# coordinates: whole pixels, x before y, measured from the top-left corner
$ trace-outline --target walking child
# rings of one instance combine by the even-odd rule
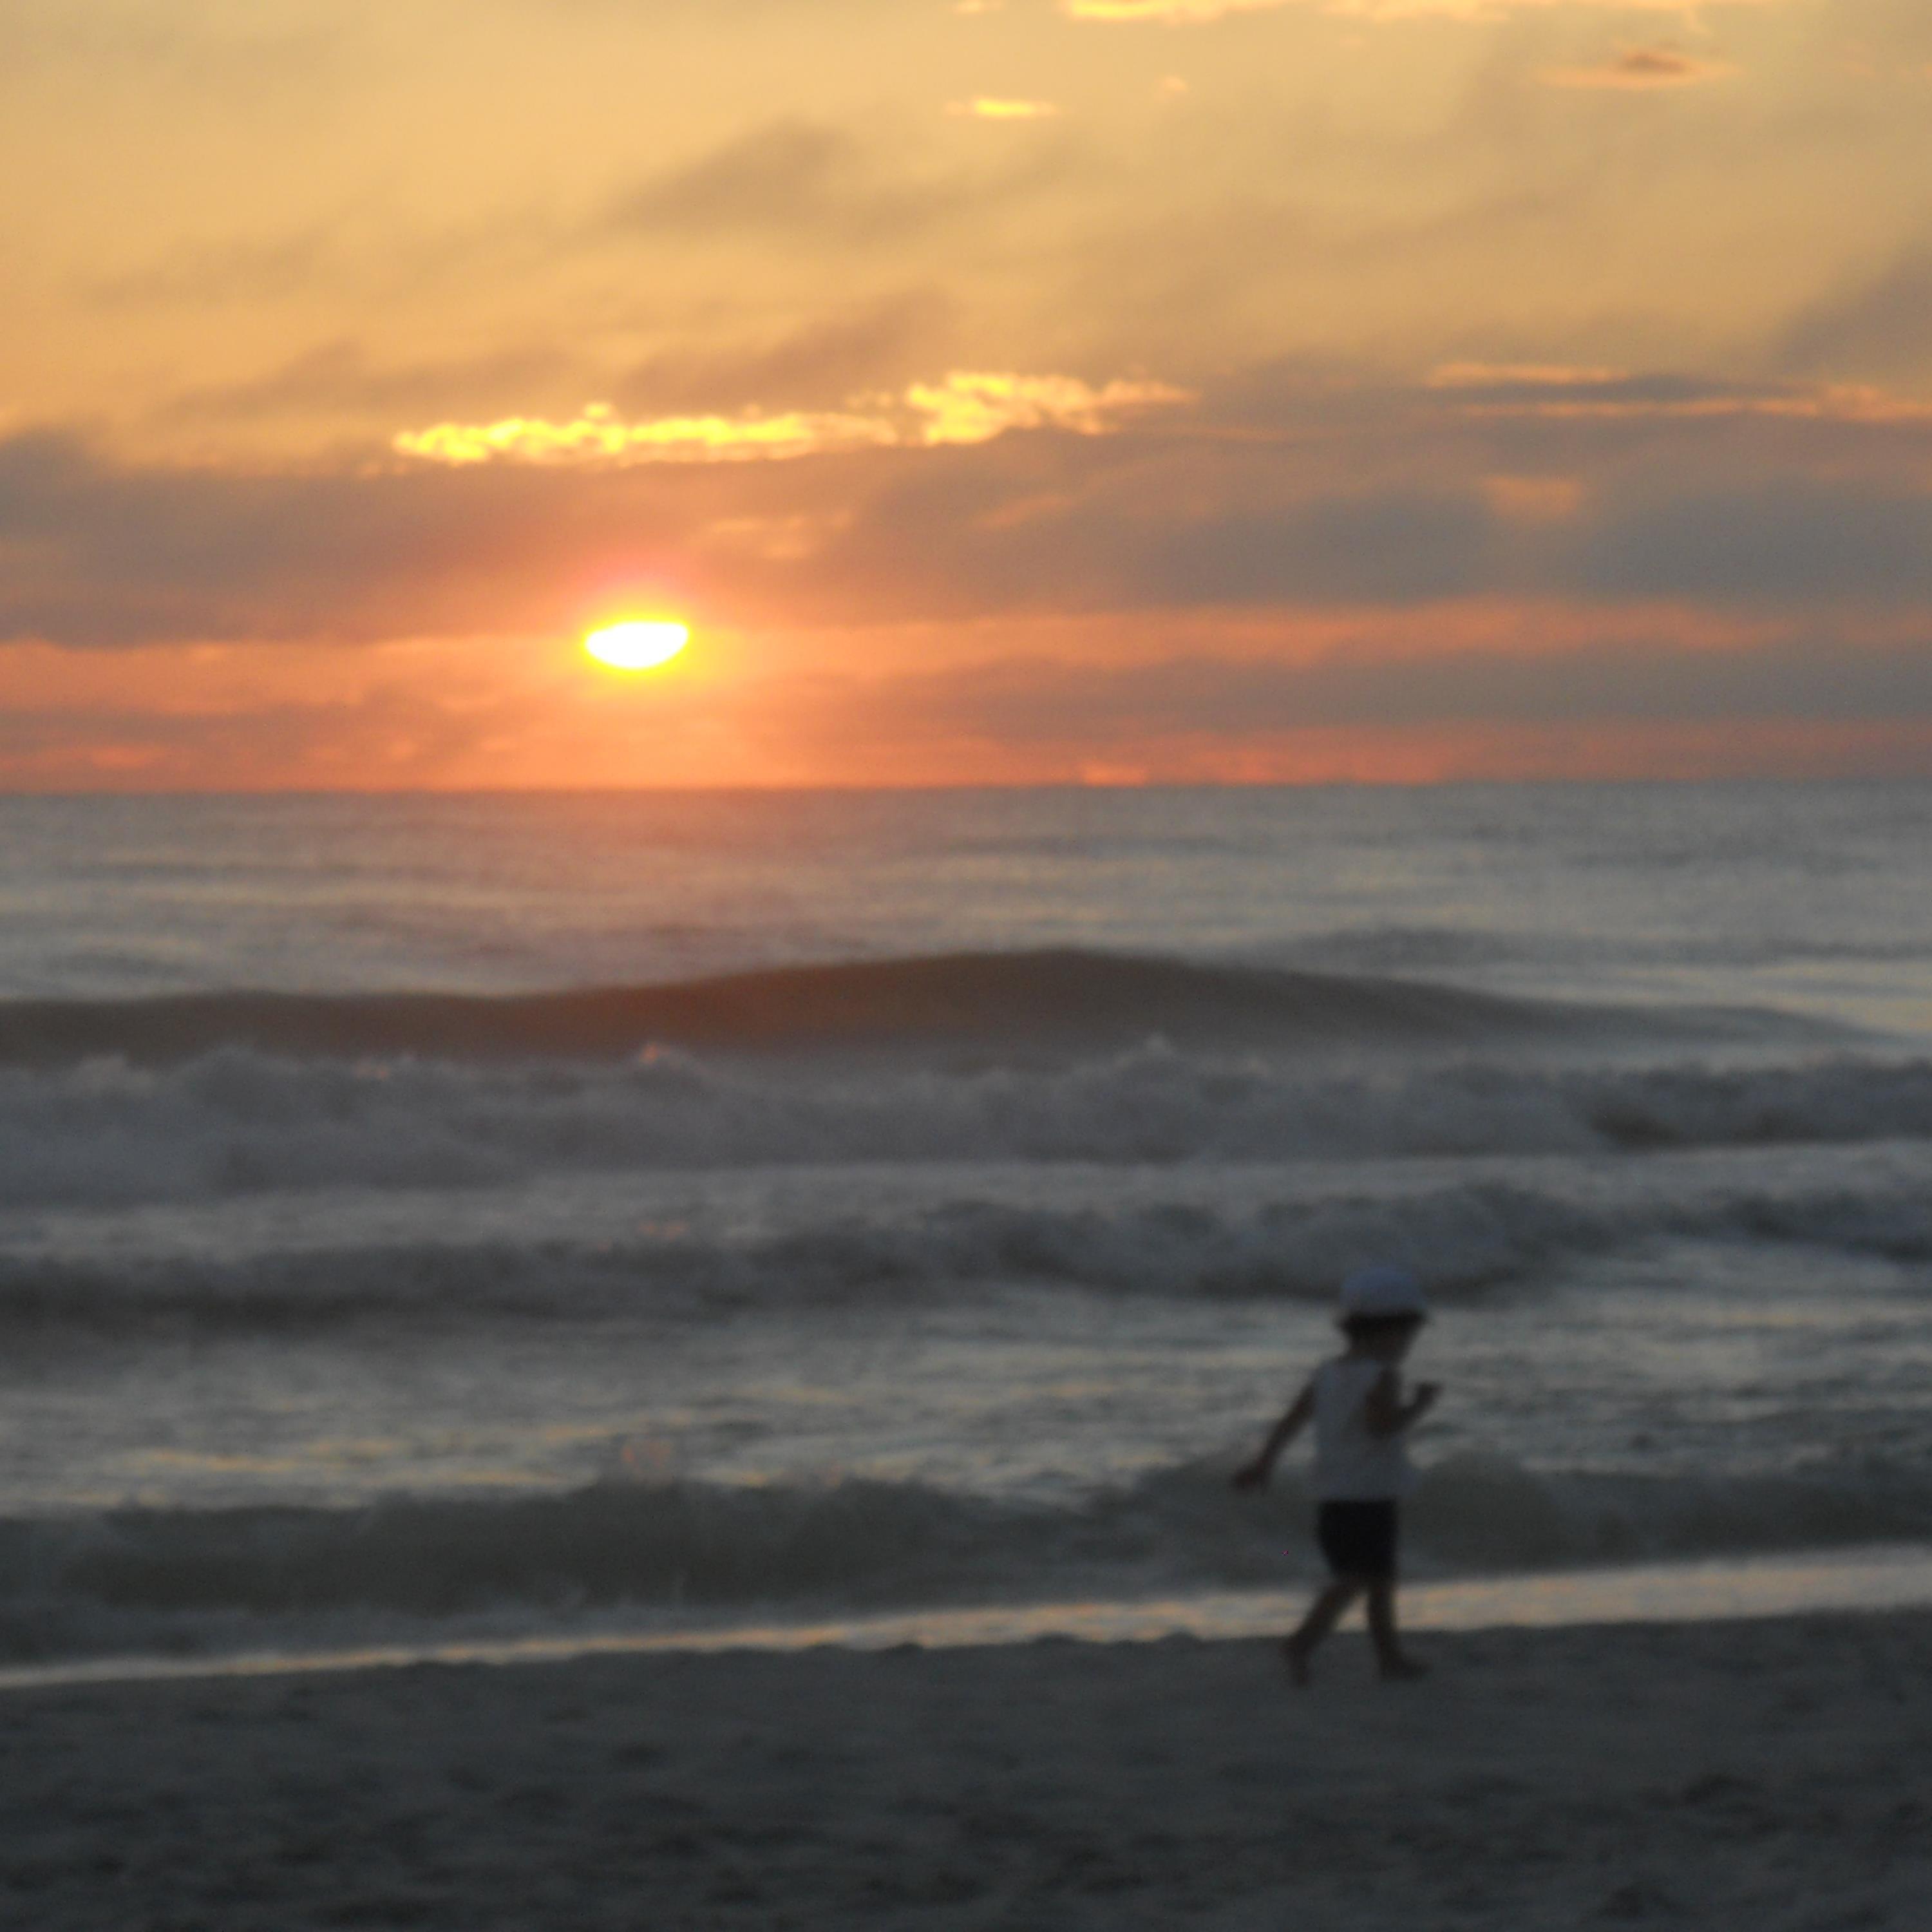
[[[1263,1486],[1281,1452],[1312,1418],[1316,1427],[1313,1492],[1317,1502],[1316,1535],[1332,1577],[1282,1648],[1292,1682],[1305,1685],[1312,1653],[1358,1597],[1366,1596],[1368,1624],[1381,1678],[1395,1681],[1420,1676],[1426,1668],[1402,1651],[1394,1617],[1400,1504],[1414,1482],[1406,1448],[1408,1432],[1438,1398],[1438,1385],[1423,1382],[1405,1395],[1399,1367],[1428,1317],[1420,1285],[1404,1270],[1379,1265],[1357,1270],[1343,1282],[1337,1321],[1348,1343],[1344,1353],[1319,1366],[1254,1458],[1233,1474],[1234,1485],[1244,1489]]]

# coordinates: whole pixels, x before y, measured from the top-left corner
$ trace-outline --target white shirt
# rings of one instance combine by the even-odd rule
[[[1416,1478],[1407,1457],[1404,1431],[1384,1438],[1371,1434],[1364,1413],[1367,1398],[1388,1366],[1371,1358],[1343,1357],[1323,1364],[1313,1376],[1315,1452],[1312,1491],[1318,1501],[1382,1501],[1400,1498],[1412,1490]]]

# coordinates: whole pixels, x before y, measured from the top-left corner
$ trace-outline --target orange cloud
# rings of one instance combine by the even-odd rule
[[[890,445],[898,440],[890,424],[875,418],[833,412],[789,412],[770,416],[680,416],[635,422],[621,422],[608,404],[596,401],[566,422],[514,416],[484,424],[446,422],[396,435],[392,446],[400,454],[458,467],[502,460],[538,464],[624,464],[655,461],[706,462],[795,458],[828,451]]]
[[[1096,389],[1080,380],[1058,376],[1032,376],[988,373],[952,372],[938,385],[914,383],[904,392],[904,404],[923,419],[916,439],[923,444],[974,443],[990,440],[1009,429],[1054,427],[1087,435],[1106,434],[1124,416],[1192,401],[1192,392],[1156,381],[1116,380]]]
[[[392,447],[404,457],[458,467],[505,461],[560,466],[624,466],[646,463],[778,460],[868,448],[924,447],[988,442],[1012,429],[1054,428],[1086,435],[1106,434],[1132,414],[1192,401],[1192,393],[1152,380],[1115,380],[1096,388],[1076,377],[953,370],[937,382],[913,382],[897,396],[855,398],[849,411],[686,416],[624,422],[605,404],[592,404],[566,422],[514,416],[485,424],[444,423],[395,435]]]

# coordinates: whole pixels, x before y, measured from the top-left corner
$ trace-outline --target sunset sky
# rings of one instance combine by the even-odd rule
[[[1932,772],[1932,7],[1924,0],[1717,0],[1696,7],[1503,0],[10,0],[0,11],[0,786],[16,788],[1107,782]],[[587,628],[628,618],[682,620],[691,647],[659,671],[611,671],[581,650]]]

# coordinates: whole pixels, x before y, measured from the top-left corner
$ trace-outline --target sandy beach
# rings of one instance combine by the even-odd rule
[[[1371,1682],[1360,1637],[1339,1639],[1310,1692],[1288,1690],[1268,1644],[1199,1642],[610,1658],[518,1668],[448,1667],[27,1690],[5,1697],[0,1918],[38,1932],[365,1926],[590,1932],[602,1928],[1532,1928],[1630,1923],[1762,1928],[1922,1926],[1932,1880],[1932,1615],[1912,1613],[1432,1636],[1426,1682],[1386,1688]]]

